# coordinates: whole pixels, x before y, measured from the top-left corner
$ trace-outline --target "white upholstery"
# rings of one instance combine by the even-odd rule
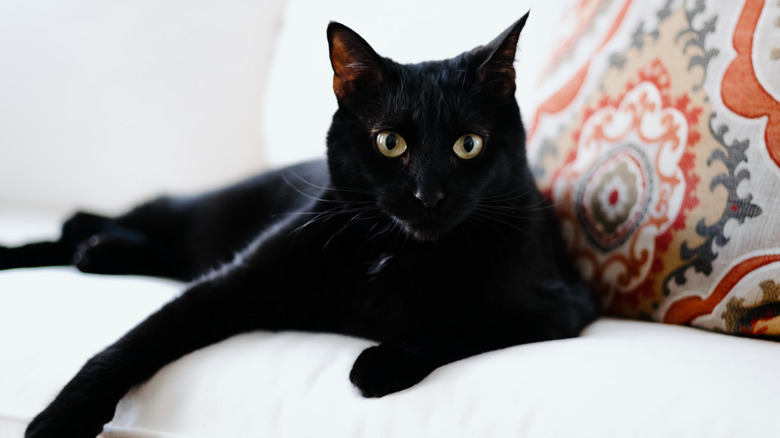
[[[241,335],[189,355],[164,368],[147,383],[131,391],[120,404],[115,418],[103,436],[136,438],[253,436],[258,437],[596,437],[725,437],[765,435],[780,405],[771,389],[780,385],[776,364],[780,362],[780,349],[772,342],[736,338],[687,328],[604,318],[588,328],[582,338],[514,347],[466,359],[439,369],[414,388],[380,399],[363,399],[347,379],[353,359],[371,342],[332,334],[258,332]],[[68,267],[19,270],[0,275],[0,350],[5,360],[0,361],[0,438],[18,438],[30,418],[45,406],[85,361],[182,289],[178,283],[135,277],[85,276]]]
[[[253,436],[284,437],[509,437],[725,437],[765,435],[780,405],[771,389],[780,385],[776,364],[780,362],[780,348],[773,342],[737,338],[688,328],[604,318],[587,329],[582,338],[515,347],[474,357],[443,367],[411,389],[379,399],[362,399],[346,378],[353,360],[370,341],[329,334],[259,332],[241,335],[192,354],[164,368],[147,383],[129,392],[103,436],[137,438]],[[84,275],[71,268],[16,269],[0,275],[0,438],[21,438],[25,424],[50,401],[86,360],[182,290],[183,284],[158,279]],[[14,214],[0,213],[0,238],[4,241],[46,236],[56,228],[57,215],[21,213],[18,209]]]

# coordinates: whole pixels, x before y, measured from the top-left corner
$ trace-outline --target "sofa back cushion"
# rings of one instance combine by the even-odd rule
[[[175,193],[199,191],[230,182],[263,168],[259,123],[267,73],[281,18],[283,0],[228,0],[216,2],[208,0],[133,1],[104,2],[96,0],[27,0],[4,2],[0,20],[0,209],[14,203],[120,212],[132,204],[164,192]]]

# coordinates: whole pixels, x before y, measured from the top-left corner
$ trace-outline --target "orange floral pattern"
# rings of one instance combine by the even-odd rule
[[[738,54],[725,73],[723,79],[721,90],[724,102],[729,109],[738,114],[750,118],[768,117],[765,133],[765,142],[768,154],[775,164],[780,168],[780,103],[764,87],[758,79],[752,55],[754,48],[754,36],[756,32],[764,4],[764,0],[748,0],[740,15],[739,23],[733,37],[733,44]],[[780,15],[776,16],[779,24]],[[774,92],[780,91],[776,86]]]
[[[571,250],[577,264],[589,275],[589,280],[607,294],[608,303],[620,299],[616,292],[627,294],[641,292],[657,269],[656,249],[664,246],[665,237],[684,214],[684,206],[689,208],[698,204],[695,195],[687,189],[688,179],[696,179],[690,168],[690,153],[686,151],[700,137],[688,121],[696,122],[702,109],[688,106],[685,96],[673,100],[668,94],[671,77],[661,61],[656,58],[648,68],[639,72],[638,79],[627,84],[625,94],[614,100],[604,95],[597,108],[586,109],[583,126],[575,135],[576,145],[575,152],[554,178],[551,197],[559,206],[561,220],[567,228]]]
[[[576,0],[575,8],[613,18],[596,30],[587,22],[574,27],[579,38],[592,40],[578,43],[568,34],[551,62],[556,73],[545,79],[558,84],[557,90],[548,86],[529,128],[529,155],[540,186],[557,208],[572,257],[583,274],[602,297],[605,308],[611,313],[753,336],[780,337],[780,234],[780,200],[775,193],[780,184],[780,76],[780,62],[773,61],[774,39],[760,38],[761,26],[771,26],[773,21],[762,17],[780,17],[780,3],[749,0],[735,2],[631,1]],[[574,47],[593,47],[592,56],[578,61],[576,56],[563,56]]]

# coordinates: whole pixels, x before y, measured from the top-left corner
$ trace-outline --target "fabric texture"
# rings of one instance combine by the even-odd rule
[[[780,337],[780,189],[780,3],[776,0],[706,1],[579,0],[571,11],[569,31],[562,39],[542,75],[542,96],[530,129],[529,150],[540,185],[555,204],[574,259],[612,314],[683,324],[737,334]]]

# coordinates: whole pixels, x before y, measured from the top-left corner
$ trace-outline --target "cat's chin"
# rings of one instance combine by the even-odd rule
[[[413,224],[394,217],[395,222],[400,225],[404,232],[413,239],[419,242],[434,242],[438,240],[449,231],[449,228],[440,226],[427,226],[419,224]]]
[[[419,242],[434,242],[438,240],[445,233],[440,231],[433,232],[431,231],[422,231],[410,229],[406,229],[407,233],[414,239]]]

